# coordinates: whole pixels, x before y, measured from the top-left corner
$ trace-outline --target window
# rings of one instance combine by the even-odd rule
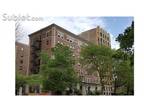
[[[61,33],[59,32],[57,34],[59,38],[61,35]]]
[[[46,34],[47,38],[48,36],[48,31]]]
[[[69,41],[72,42],[72,40]]]
[[[60,37],[59,33],[58,36],[59,37]]]
[[[50,37],[52,33],[50,29],[49,31],[46,32],[46,36],[48,37],[49,35]]]
[[[61,37],[63,40],[64,36],[64,33],[63,33],[59,31],[57,33],[58,37]]]
[[[47,46],[49,44],[49,40],[47,40],[46,42]]]
[[[102,36],[102,33],[100,33],[100,36]]]
[[[23,70],[21,69],[24,67],[20,66],[19,70]]]
[[[23,60],[20,60],[20,63],[23,64]]]

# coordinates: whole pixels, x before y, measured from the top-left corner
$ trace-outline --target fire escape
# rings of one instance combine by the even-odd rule
[[[31,56],[32,55],[31,61],[32,67],[31,68],[31,72],[34,74],[38,74],[40,69],[40,59],[41,45],[41,38],[39,39],[34,40],[31,46],[32,50]]]

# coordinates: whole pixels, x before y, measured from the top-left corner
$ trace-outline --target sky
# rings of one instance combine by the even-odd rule
[[[21,41],[22,42],[28,44],[29,40],[28,39],[28,34],[32,33],[51,24],[54,23],[70,31],[75,34],[79,34],[84,31],[94,28],[96,28],[98,26],[102,27],[104,29],[110,34],[111,38],[111,47],[117,49],[119,48],[119,43],[115,41],[115,40],[118,35],[119,34],[124,32],[124,29],[131,25],[131,22],[135,19],[132,17],[67,17],[63,16],[61,17],[42,17],[43,20],[41,21],[23,21],[19,23],[21,23],[21,27],[23,31],[24,36]]]

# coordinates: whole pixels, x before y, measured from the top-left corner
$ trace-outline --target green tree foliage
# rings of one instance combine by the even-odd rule
[[[129,54],[121,50],[116,50],[118,51],[113,51],[113,61],[112,66],[113,66],[112,70],[113,68],[113,73],[116,77],[115,82],[115,94],[117,94],[117,90],[118,88],[122,88],[122,89],[121,93],[122,91],[124,95],[125,94],[129,95],[133,94],[134,83],[133,78],[134,80],[133,66],[132,68],[130,58],[131,56]]]
[[[20,73],[21,72],[16,72],[16,94],[18,94],[20,86],[21,87],[23,88],[23,93],[25,94],[26,85],[32,86],[39,85],[37,86],[41,85],[43,80],[41,75],[40,74],[32,75],[27,76]]]
[[[133,91],[134,87],[134,71],[133,73],[134,69],[134,47],[133,49],[134,41],[134,20],[129,28],[128,26],[124,31],[124,33],[118,35],[117,39],[116,37],[116,42],[117,40],[120,44],[120,49],[118,49],[114,55],[115,56],[113,56],[116,61],[118,60],[122,62],[116,62],[121,64],[117,64],[120,65],[118,69],[117,67],[117,71],[119,71],[119,73],[118,77],[121,77],[122,75],[121,73],[120,75],[120,70],[126,77],[127,78],[123,77],[123,81],[126,81],[127,94],[133,94],[134,90]],[[121,69],[126,69],[124,70]],[[123,67],[120,67],[121,66]],[[117,73],[118,75],[118,72]]]
[[[19,72],[16,72],[16,91],[15,91],[17,95],[19,91],[20,86],[21,87],[23,87],[24,88],[27,83],[26,78],[24,75]]]
[[[41,58],[42,62],[40,72],[43,77],[43,89],[46,90],[54,92],[56,94],[61,93],[67,89],[65,88],[70,88],[74,86],[76,84],[77,78],[76,74],[73,67],[74,63],[74,60],[72,56],[72,52],[69,48],[69,47],[61,45],[62,44],[57,44],[52,50],[52,55],[50,58],[47,53],[43,53],[41,54]]]
[[[34,74],[27,76],[25,79],[27,83],[27,84],[32,85],[38,85],[42,84],[42,75],[40,74]]]
[[[120,48],[126,51],[131,51],[133,49],[134,41],[134,22],[132,22],[131,26],[126,28],[124,32],[124,33],[118,35],[118,38],[117,36],[116,41],[118,41],[120,44]]]
[[[120,49],[124,51],[125,51],[130,54],[130,59],[132,67],[134,64],[134,47],[133,49],[134,41],[134,20],[129,28],[128,26],[124,31],[124,33],[119,34],[117,38],[116,37],[116,42],[117,40],[120,44]]]
[[[88,73],[91,73],[98,72],[100,77],[100,82],[102,86],[102,93],[104,89],[104,85],[108,82],[108,78],[105,82],[103,79],[106,78],[111,77],[111,68],[112,56],[111,49],[107,47],[103,46],[99,46],[91,44],[87,46],[84,46],[81,51],[81,62],[85,67],[86,65]]]

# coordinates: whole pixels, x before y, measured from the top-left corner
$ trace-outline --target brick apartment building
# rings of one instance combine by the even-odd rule
[[[16,55],[16,70],[17,72],[21,72],[22,74],[27,75],[28,73],[29,59],[29,46],[28,45],[17,42],[15,43],[16,45],[16,50],[15,48],[16,53],[15,51]]]
[[[98,26],[99,27],[80,33],[82,34],[76,35],[65,29],[55,24],[52,24],[48,26],[29,35],[30,54],[29,61],[29,74],[36,74],[39,72],[40,66],[41,60],[40,62],[39,53],[42,51],[46,51],[51,57],[51,48],[55,47],[56,44],[59,43],[63,45],[69,46],[73,52],[73,57],[78,58],[80,57],[80,53],[81,47],[82,45],[86,45],[91,42],[97,45],[104,45],[110,47],[111,47],[110,36],[107,32]],[[91,91],[95,91],[95,90],[99,91],[101,90],[99,74],[98,73],[94,75],[90,75],[82,68],[80,63],[78,62],[80,61],[76,61],[75,69],[78,75],[81,79],[82,85],[78,85],[77,89],[81,89],[83,94],[87,94],[89,88]],[[112,84],[111,79],[105,86],[105,91],[102,93],[105,95],[111,95],[112,91]]]

